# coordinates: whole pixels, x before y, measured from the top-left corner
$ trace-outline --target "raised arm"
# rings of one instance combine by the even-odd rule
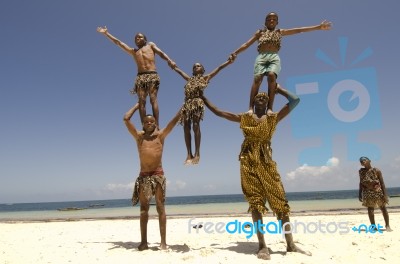
[[[328,21],[324,20],[318,25],[313,26],[303,27],[288,29],[282,29],[280,30],[283,36],[287,35],[291,35],[301,33],[313,31],[318,30],[330,30],[332,25],[332,23]]]
[[[205,76],[207,82],[208,82],[223,69],[227,66],[233,62],[234,58],[229,58],[229,59],[213,70],[212,72]]]
[[[166,53],[165,53],[159,48],[157,46],[154,42],[150,42],[149,44],[152,48],[155,53],[159,55],[162,59],[166,60],[169,66],[173,69],[176,67],[176,63],[170,59]]]
[[[224,111],[223,111],[219,109],[208,100],[207,98],[203,96],[202,98],[205,104],[214,114],[218,116],[226,119],[230,121],[236,122],[240,122],[240,117],[239,115]]]
[[[132,48],[131,48],[127,45],[119,40],[108,32],[108,29],[105,27],[98,27],[97,30],[100,34],[101,33],[111,40],[111,41],[125,51],[129,54],[132,55]]]
[[[139,103],[136,103],[131,109],[126,112],[123,119],[125,124],[128,129],[128,130],[132,135],[135,139],[137,139],[139,135],[137,130],[136,129],[134,125],[130,120],[134,113],[138,110],[139,106]]]
[[[182,76],[182,78],[186,80],[187,82],[190,78],[191,77],[184,72],[177,66],[174,68],[173,68],[178,74]]]
[[[229,58],[230,60],[234,60],[239,53],[245,50],[249,47],[259,38],[261,32],[259,29],[249,40],[242,45],[236,50],[232,53],[231,54]]]
[[[278,114],[277,118],[278,122],[284,118],[297,106],[300,101],[300,98],[296,95],[290,92],[285,89],[281,88],[279,84],[278,84],[276,89],[276,93],[280,94],[287,98],[289,102],[284,106],[282,108],[278,113]]]
[[[167,126],[160,131],[160,134],[161,140],[164,140],[167,136],[172,130],[176,125],[178,122],[181,115],[181,107],[176,114],[172,119],[167,125]]]

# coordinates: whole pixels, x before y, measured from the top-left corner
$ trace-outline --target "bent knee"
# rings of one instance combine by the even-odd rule
[[[141,214],[144,213],[148,213],[149,212],[149,208],[150,208],[149,204],[145,205],[140,205],[140,210]]]

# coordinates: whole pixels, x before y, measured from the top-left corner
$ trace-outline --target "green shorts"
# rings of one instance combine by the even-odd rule
[[[256,58],[254,68],[254,75],[264,75],[269,72],[273,72],[278,76],[281,70],[281,66],[280,59],[278,53],[272,52],[262,52],[264,53],[259,53],[259,54]]]

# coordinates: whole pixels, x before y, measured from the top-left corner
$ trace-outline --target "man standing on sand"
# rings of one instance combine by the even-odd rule
[[[211,103],[207,98],[203,97],[204,103],[212,112],[218,116],[234,122],[240,123],[240,127],[244,135],[244,139],[239,156],[240,164],[241,186],[244,195],[249,204],[249,211],[252,215],[253,223],[263,223],[262,214],[267,212],[266,203],[268,203],[280,222],[285,234],[288,252],[295,252],[307,255],[311,255],[311,253],[303,250],[296,246],[293,239],[289,216],[290,210],[286,195],[276,163],[272,158],[271,140],[276,129],[277,124],[291,112],[296,107],[300,100],[297,96],[277,85],[276,89],[274,93],[280,94],[288,99],[288,103],[277,112],[267,112],[268,94],[263,92],[257,94],[253,101],[253,114],[243,113],[237,114],[221,110]],[[258,228],[257,235],[259,246],[257,256],[258,258],[267,260],[271,259],[264,237],[264,233]]]
[[[133,94],[137,93],[139,102],[139,111],[142,124],[146,115],[146,99],[149,95],[152,107],[153,115],[159,127],[159,110],[157,96],[160,80],[159,76],[156,70],[155,55],[158,54],[163,59],[167,61],[169,66],[173,69],[177,66],[167,55],[152,42],[147,43],[147,39],[145,35],[141,33],[137,33],[134,38],[137,49],[130,47],[109,33],[107,27],[98,27],[97,31],[103,34],[126,52],[133,57],[137,65],[138,73],[135,81],[135,85],[131,92]]]
[[[162,159],[164,140],[176,125],[180,117],[181,110],[179,110],[175,116],[167,125],[164,129],[158,130],[155,118],[151,115],[145,115],[143,123],[143,131],[138,131],[130,120],[139,107],[139,102],[124,115],[124,122],[129,131],[135,139],[137,144],[140,162],[140,173],[135,183],[132,200],[132,204],[135,205],[140,201],[140,218],[141,242],[138,248],[140,250],[148,250],[147,233],[148,214],[150,201],[154,194],[156,202],[156,207],[159,217],[159,224],[161,240],[160,248],[163,250],[167,249],[166,238],[166,216],[164,203],[165,201],[166,179],[164,175],[162,164]]]

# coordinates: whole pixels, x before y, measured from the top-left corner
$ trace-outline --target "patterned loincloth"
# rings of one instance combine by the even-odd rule
[[[376,168],[367,169],[362,167],[359,171],[360,181],[362,188],[362,205],[366,207],[371,207],[375,208],[384,206],[389,203],[384,195],[379,179],[376,172]]]
[[[205,76],[199,75],[201,76],[194,76],[189,79],[185,86],[185,101],[181,110],[181,116],[179,120],[179,124],[183,125],[185,121],[192,120],[196,118],[201,121],[204,117],[205,105],[201,97],[204,91],[207,86],[207,82],[204,77]]]
[[[133,94],[136,94],[138,89],[142,89],[148,94],[151,87],[158,89],[160,84],[160,79],[158,73],[154,71],[149,71],[151,72],[146,72],[138,73],[135,81],[135,85],[133,89],[129,91]]]
[[[151,199],[155,194],[156,188],[159,183],[161,187],[163,192],[163,200],[165,200],[166,184],[166,178],[164,177],[164,173],[161,169],[153,172],[141,172],[140,174],[137,178],[135,182],[132,198],[132,205],[135,206],[139,201],[139,195],[141,191],[149,202]]]

